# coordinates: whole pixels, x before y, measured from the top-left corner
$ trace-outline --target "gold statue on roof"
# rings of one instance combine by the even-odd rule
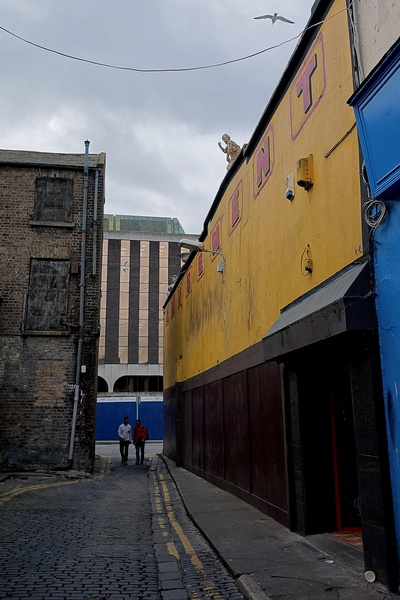
[[[227,155],[226,157],[227,163],[228,161],[227,169],[229,169],[238,156],[242,148],[232,140],[228,134],[222,135],[222,140],[227,144],[224,148],[221,143],[222,142],[218,142],[220,149]]]

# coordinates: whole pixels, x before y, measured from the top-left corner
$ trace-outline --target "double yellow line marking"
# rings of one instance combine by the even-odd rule
[[[19,486],[10,491],[5,493],[0,496],[0,506],[1,506],[10,500],[19,495],[26,492],[36,490],[49,488],[56,487],[63,485],[69,485],[74,484],[82,480],[73,480],[69,481],[56,482],[45,484],[40,484],[22,487],[23,486]]]
[[[155,474],[154,477],[156,511],[159,512],[166,510],[166,516],[171,526],[177,535],[184,549],[192,564],[202,577],[203,581],[203,591],[205,591],[207,597],[209,596],[216,600],[225,600],[219,593],[215,591],[215,586],[213,582],[208,580],[203,564],[182,528],[176,520],[171,499],[168,489],[167,483],[163,474],[159,473],[158,476],[160,484],[158,484]],[[170,554],[179,560],[179,553],[173,541],[168,541],[167,547]],[[166,530],[163,534],[165,538],[169,535],[165,524],[165,520],[160,514],[158,520],[161,529]],[[164,499],[164,505],[163,507],[162,496]]]
[[[32,485],[24,486],[19,485],[12,490],[0,495],[0,506],[1,506],[12,499],[26,492],[57,487],[65,485],[72,485],[81,482],[90,482],[94,480],[102,479],[105,475],[109,475],[111,471],[111,457],[101,457],[99,475],[93,478],[81,479],[77,479]]]

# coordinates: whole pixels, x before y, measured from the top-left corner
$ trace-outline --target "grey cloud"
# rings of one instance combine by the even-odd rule
[[[0,119],[3,147],[41,151],[82,152],[84,139],[91,139],[91,152],[107,152],[107,212],[129,212],[140,209],[140,214],[178,217],[188,232],[199,232],[219,185],[226,172],[224,157],[218,150],[217,143],[226,131],[239,143],[247,141],[259,119],[295,45],[295,41],[278,49],[251,59],[219,68],[182,73],[138,73],[109,69],[72,60],[28,45],[0,31],[0,52],[7,57],[0,65],[2,84]],[[65,2],[50,0],[0,0],[2,26],[34,42],[66,53],[96,61],[140,68],[183,68],[221,62],[250,54],[286,39],[289,29],[255,21],[252,16],[265,13],[265,0],[255,0],[250,4],[237,0],[120,0],[112,3],[107,0],[69,0]],[[301,32],[313,0],[280,0],[279,11],[297,22],[289,34]],[[154,139],[145,140],[147,130]]]

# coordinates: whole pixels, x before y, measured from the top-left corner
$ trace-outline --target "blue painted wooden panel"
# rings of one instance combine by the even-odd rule
[[[376,69],[349,101],[354,108],[359,136],[368,176],[371,191],[373,198],[393,198],[400,187],[400,146],[399,142],[400,120],[399,98],[400,80],[400,42],[398,42],[386,58]]]
[[[400,465],[399,461],[400,449],[400,312],[399,308],[400,288],[400,240],[399,236],[400,226],[400,194],[397,199],[388,203],[389,215],[381,227],[377,228],[375,235],[376,245],[374,256],[376,287],[376,302],[379,328],[380,348],[382,368],[382,378],[385,406],[388,442],[388,449],[391,471],[395,521],[398,545],[398,552],[400,557]]]
[[[128,416],[131,424],[134,428],[136,417],[136,402],[125,402],[112,401],[108,402],[98,402],[97,407],[96,430],[96,441],[118,440],[117,430],[124,417]],[[163,439],[163,402],[159,401],[153,402],[149,401],[139,403],[139,418],[149,431],[149,439],[154,441]]]

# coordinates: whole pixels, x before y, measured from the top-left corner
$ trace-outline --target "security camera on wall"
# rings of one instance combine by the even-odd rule
[[[292,173],[286,177],[286,198],[291,201],[294,199],[294,174]]]

